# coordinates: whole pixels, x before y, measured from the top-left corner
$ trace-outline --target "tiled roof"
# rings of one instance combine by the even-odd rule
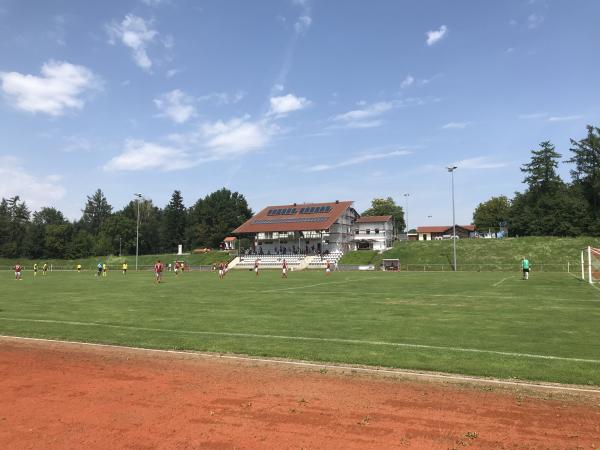
[[[338,201],[340,202],[298,204],[267,206],[257,214],[233,231],[234,234],[268,232],[311,231],[328,230],[344,212],[354,203],[350,201]]]
[[[417,227],[417,233],[442,233],[448,231],[452,232],[452,225],[447,226],[427,226]],[[456,227],[461,228],[467,231],[475,231],[475,225],[458,225],[457,223]]]
[[[392,217],[391,215],[385,215],[383,216],[363,216],[357,219],[355,223],[377,223],[386,222],[393,218]]]

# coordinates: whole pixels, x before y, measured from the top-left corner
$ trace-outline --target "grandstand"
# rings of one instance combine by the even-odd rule
[[[279,268],[285,258],[290,268],[299,269],[324,267],[327,261],[334,265],[346,251],[353,249],[355,237],[353,227],[359,217],[351,201],[336,201],[327,203],[313,203],[269,206],[265,208],[235,230],[234,234],[251,236],[252,244],[251,248],[241,249],[239,259],[234,260],[229,267],[242,268],[252,268],[255,260],[259,259],[261,268]]]

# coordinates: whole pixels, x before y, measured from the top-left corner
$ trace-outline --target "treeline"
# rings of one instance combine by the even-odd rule
[[[166,253],[175,253],[178,244],[183,244],[185,249],[200,247],[216,248],[230,232],[251,217],[252,213],[243,195],[223,188],[197,200],[191,208],[185,208],[181,191],[174,191],[170,201],[164,208],[157,207],[150,199],[133,200],[119,211],[114,211],[101,189],[88,197],[80,219],[73,221],[67,220],[62,212],[52,207],[45,207],[33,213],[18,196],[0,200],[0,256],[11,258],[23,257],[34,258],[80,258],[95,255],[119,254],[128,255],[135,254],[137,217],[139,207],[139,254]]]
[[[512,200],[505,196],[495,197],[478,205],[473,214],[473,222],[479,230],[497,230],[500,224],[506,224],[510,236],[572,236],[585,235],[600,236],[600,128],[587,126],[587,137],[579,140],[570,139],[570,158],[564,162],[571,167],[570,173],[571,179],[567,182],[560,177],[557,172],[562,156],[549,141],[542,142],[537,150],[531,150],[531,160],[520,168],[525,175],[523,182],[528,186],[523,192],[516,192]]]

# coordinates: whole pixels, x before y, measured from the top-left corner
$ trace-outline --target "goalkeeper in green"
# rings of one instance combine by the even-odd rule
[[[529,261],[527,258],[523,257],[522,258],[521,263],[521,267],[523,276],[523,280],[528,280],[529,276]]]

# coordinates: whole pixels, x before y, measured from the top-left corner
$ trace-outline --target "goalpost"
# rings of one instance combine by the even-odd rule
[[[600,282],[600,249],[589,246],[581,252],[581,263],[582,279],[586,281],[586,276],[589,283],[595,283]]]

